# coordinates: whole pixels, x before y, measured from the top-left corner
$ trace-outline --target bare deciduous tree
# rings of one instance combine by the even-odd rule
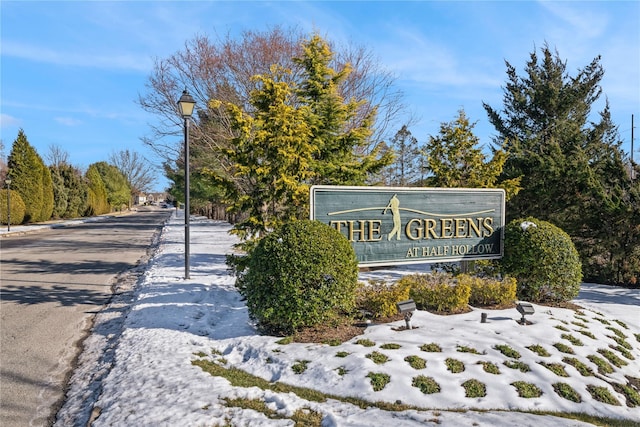
[[[220,107],[223,103],[230,102],[250,112],[249,100],[251,91],[256,88],[256,80],[251,77],[260,74],[268,74],[273,63],[291,70],[289,77],[293,83],[299,80],[301,69],[292,59],[301,55],[302,42],[309,36],[296,29],[285,29],[277,26],[263,32],[246,31],[236,40],[229,35],[213,40],[201,35],[185,43],[184,49],[165,59],[156,60],[154,70],[146,85],[147,93],[139,96],[138,102],[144,110],[156,115],[159,119],[151,128],[151,134],[142,140],[166,163],[172,163],[182,158],[182,119],[178,112],[176,102],[182,90],[186,88],[196,100],[198,112],[191,134],[191,144],[198,153],[193,167],[198,168],[198,162],[206,162],[208,167],[227,169],[224,158],[219,155],[221,149],[227,149],[229,140],[234,137],[226,110]],[[340,93],[345,100],[362,101],[360,109],[349,126],[358,127],[375,110],[377,114],[371,141],[371,148],[384,138],[390,126],[401,120],[406,122],[407,118],[399,118],[405,111],[402,92],[394,86],[395,78],[390,71],[381,66],[373,54],[364,48],[351,46],[337,48],[334,44],[330,43],[332,49],[335,53],[333,69],[341,69],[348,64],[352,71],[340,88]]]
[[[116,167],[126,179],[131,188],[132,195],[141,192],[150,192],[156,181],[156,173],[153,166],[140,154],[134,151],[129,151],[128,149],[117,152],[113,152],[109,157],[109,163]]]
[[[48,163],[51,167],[59,168],[65,165],[70,165],[69,158],[69,153],[59,146],[53,144],[49,146],[49,152],[45,156]]]

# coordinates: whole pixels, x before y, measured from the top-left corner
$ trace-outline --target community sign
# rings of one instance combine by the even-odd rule
[[[312,186],[310,198],[310,218],[327,224],[339,231],[350,241],[355,250],[360,265],[366,266],[457,261],[501,258],[503,253],[503,231],[505,220],[505,192],[501,189],[356,187],[338,186]]]

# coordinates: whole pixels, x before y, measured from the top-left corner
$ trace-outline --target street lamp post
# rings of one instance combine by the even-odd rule
[[[5,181],[5,182],[7,186],[7,232],[10,232],[10,225],[11,221],[10,216],[10,207],[11,203],[10,196],[10,185],[12,181],[9,177]]]
[[[189,262],[190,250],[189,246],[190,240],[190,234],[189,230],[190,220],[190,185],[189,181],[190,177],[189,164],[189,130],[188,119],[191,118],[196,102],[186,89],[185,89],[177,103],[179,108],[180,113],[184,120],[184,151],[185,173],[185,186],[184,190],[185,194],[185,207],[184,211],[185,219],[185,279],[189,279]]]

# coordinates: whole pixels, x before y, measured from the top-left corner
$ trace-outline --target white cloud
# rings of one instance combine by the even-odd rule
[[[82,122],[82,121],[73,118],[67,117],[56,117],[54,120],[59,123],[66,126],[77,126],[83,123]]]
[[[14,117],[7,114],[1,113],[0,114],[0,127],[3,128],[15,127],[20,125],[21,121],[18,119]]]
[[[120,69],[147,72],[152,68],[152,63],[148,56],[136,55],[132,53],[116,54],[97,54],[94,52],[80,52],[56,50],[42,47],[26,43],[15,42],[10,40],[3,40],[2,49],[2,57],[13,57],[36,62],[67,66],[76,66],[92,68]]]

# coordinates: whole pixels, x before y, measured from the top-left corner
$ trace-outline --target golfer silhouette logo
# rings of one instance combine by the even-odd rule
[[[383,216],[390,208],[393,218],[393,228],[388,236],[388,240],[391,240],[395,234],[397,240],[400,240],[401,221],[400,212],[399,205],[400,207],[400,202],[395,193],[389,202],[389,203],[383,212]]]

